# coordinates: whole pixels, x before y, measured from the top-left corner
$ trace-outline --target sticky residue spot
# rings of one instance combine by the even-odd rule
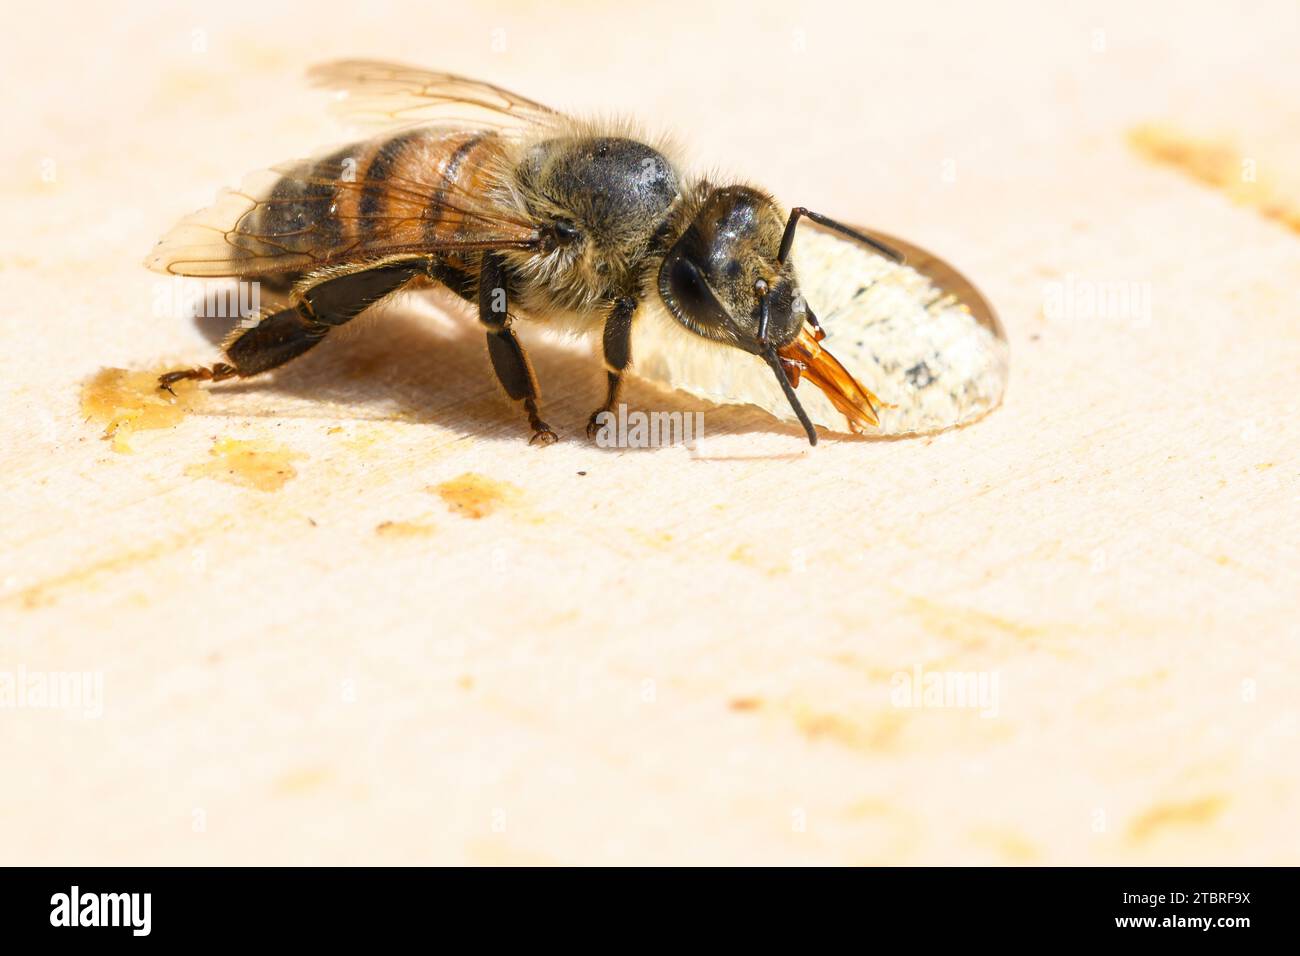
[[[522,497],[522,490],[513,485],[473,473],[467,473],[428,489],[439,495],[453,513],[472,519],[481,519],[492,514],[503,506],[516,502]]]
[[[1145,125],[1130,131],[1128,138],[1130,145],[1145,158],[1174,168],[1199,182],[1224,192],[1239,204],[1252,207],[1265,216],[1281,223],[1293,231],[1300,232],[1300,197],[1285,192],[1234,145],[1221,139],[1213,140],[1195,137],[1173,128],[1161,125]]]
[[[206,400],[206,395],[195,382],[184,381],[173,384],[174,396],[158,389],[158,372],[135,372],[118,368],[103,368],[82,386],[81,409],[86,418],[104,425],[104,438],[111,439],[114,452],[131,453],[129,438],[135,431],[173,427]]]
[[[376,526],[375,531],[378,536],[389,538],[399,538],[424,537],[432,534],[436,530],[433,524],[421,521],[385,521]]]
[[[760,698],[752,697],[739,697],[731,699],[728,703],[729,708],[734,711],[741,712],[745,712],[756,711],[762,707],[763,702]]]
[[[1127,832],[1130,841],[1137,843],[1144,842],[1167,830],[1179,828],[1193,828],[1209,825],[1218,817],[1226,805],[1226,799],[1220,796],[1211,796],[1179,803],[1160,804],[1144,812],[1129,825]]]
[[[189,466],[185,474],[195,477],[212,478],[263,491],[277,491],[298,473],[291,462],[307,458],[302,454],[262,442],[223,438],[215,442],[209,452],[212,460]]]

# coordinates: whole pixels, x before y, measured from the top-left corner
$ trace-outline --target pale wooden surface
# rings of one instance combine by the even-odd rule
[[[101,672],[102,718],[29,708],[0,710],[0,862],[470,862],[1297,863],[1297,397],[1300,237],[1285,224],[1296,209],[1300,37],[1289,2],[1232,11],[1116,2],[1089,14],[985,3],[924,10],[892,2],[768,11],[545,5],[340,4],[337,18],[301,17],[260,4],[176,5],[156,14],[23,7],[6,15],[2,260],[4,518],[0,556],[0,672]],[[598,370],[583,354],[539,342],[533,350],[561,445],[528,449],[516,413],[497,397],[473,321],[443,322],[415,301],[270,381],[223,388],[174,428],[137,433],[119,454],[79,409],[80,384],[99,369],[211,360],[214,351],[190,325],[151,317],[155,280],[138,262],[168,225],[251,168],[309,152],[339,137],[297,78],[311,60],[373,54],[482,75],[568,109],[623,109],[676,128],[702,163],[756,178],[782,197],[906,236],[955,261],[996,303],[1012,338],[1012,381],[1005,407],[978,425],[928,441],[827,441],[813,451],[756,412],[708,410],[709,451],[599,451],[578,435],[599,394]],[[997,675],[999,713],[892,706],[891,677],[918,668]],[[1147,282],[1151,316],[1045,315],[1048,282]],[[279,448],[297,473],[271,492],[204,476],[214,441]],[[468,473],[518,488],[480,519],[430,489]],[[1128,136],[1153,123],[1180,145],[1165,154],[1215,186],[1149,161]],[[1237,189],[1239,158],[1255,159],[1262,184]]]

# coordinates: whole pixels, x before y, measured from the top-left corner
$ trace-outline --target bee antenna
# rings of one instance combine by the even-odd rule
[[[774,372],[787,399],[799,421],[805,429],[810,445],[816,446],[818,438],[815,428],[798,399],[780,362],[775,347],[768,345],[762,352],[764,359]]]
[[[777,259],[778,263],[784,265],[793,242],[796,227],[800,218],[805,216],[820,225],[846,236],[875,250],[900,265],[906,261],[904,255],[886,244],[868,235],[821,214],[802,207],[794,207],[785,227]]]

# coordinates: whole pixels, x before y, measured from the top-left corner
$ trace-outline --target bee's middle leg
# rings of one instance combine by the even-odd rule
[[[538,409],[538,391],[536,378],[522,346],[510,325],[508,310],[508,274],[500,258],[491,254],[485,254],[480,268],[478,298],[480,322],[486,327],[489,356],[498,379],[510,398],[523,403],[533,434],[529,444],[549,445],[558,440],[555,432],[540,417]]]
[[[622,297],[615,301],[605,323],[602,341],[603,354],[607,375],[607,388],[605,402],[591,414],[587,427],[588,437],[594,439],[601,428],[600,417],[606,412],[612,413],[621,391],[624,374],[631,364],[631,335],[633,318],[638,304],[636,298]]]

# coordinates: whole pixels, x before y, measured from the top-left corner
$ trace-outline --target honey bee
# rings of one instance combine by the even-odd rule
[[[226,339],[222,363],[164,373],[161,389],[188,378],[215,382],[260,374],[296,358],[372,306],[418,280],[433,280],[477,307],[491,365],[509,398],[523,404],[535,443],[552,444],[557,435],[541,416],[537,380],[513,324],[519,318],[599,335],[606,375],[605,401],[591,416],[587,434],[595,435],[602,413],[613,410],[633,361],[632,332],[637,322],[668,319],[696,346],[717,350],[728,362],[765,363],[812,445],[819,436],[794,391],[804,378],[820,389],[856,432],[878,425],[878,399],[821,344],[825,334],[804,296],[790,254],[797,225],[805,218],[898,263],[903,255],[873,236],[801,206],[786,211],[763,189],[739,182],[720,183],[687,173],[664,142],[648,142],[628,123],[578,120],[488,83],[377,61],[340,61],[316,67],[309,74],[318,84],[338,90],[352,115],[386,121],[390,127],[377,137],[266,172],[180,223],[159,242],[145,264],[174,275],[252,279],[283,295],[282,308],[267,310]]]

